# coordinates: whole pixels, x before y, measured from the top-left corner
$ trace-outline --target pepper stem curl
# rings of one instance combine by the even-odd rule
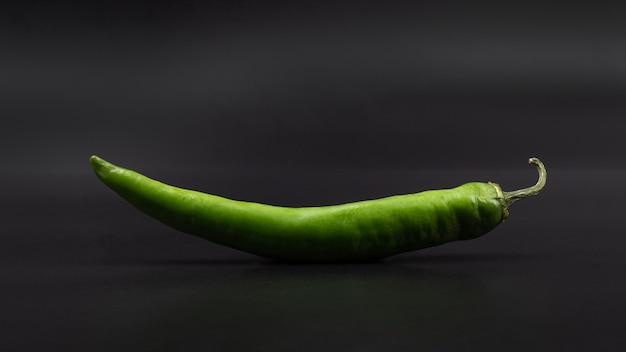
[[[542,189],[545,186],[547,177],[547,172],[545,167],[543,163],[537,158],[534,157],[529,159],[529,164],[534,164],[537,168],[539,175],[538,180],[536,184],[530,187],[518,190],[507,192],[503,192],[504,201],[507,207],[516,201],[530,196],[537,195]]]

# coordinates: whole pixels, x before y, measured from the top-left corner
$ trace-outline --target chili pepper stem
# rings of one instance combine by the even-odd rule
[[[518,190],[507,192],[502,192],[502,197],[506,208],[516,201],[527,197],[536,195],[542,190],[546,183],[547,176],[547,172],[545,167],[543,163],[537,158],[529,158],[529,163],[535,165],[538,171],[539,175],[538,180],[536,184],[530,187]]]

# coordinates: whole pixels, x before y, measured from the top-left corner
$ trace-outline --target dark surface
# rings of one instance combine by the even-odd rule
[[[15,192],[6,197],[13,206],[7,209],[1,256],[2,345],[6,350],[59,349],[106,351],[115,350],[323,350],[462,350],[473,349],[518,351],[539,350],[621,350],[626,344],[622,331],[626,309],[624,217],[624,169],[583,170],[553,168],[544,194],[512,205],[510,219],[485,237],[392,257],[381,263],[342,265],[305,265],[281,264],[217,246],[203,240],[175,232],[138,213],[105,187],[92,175],[46,184],[42,194]],[[320,185],[359,193],[352,180],[378,185],[361,191],[374,194],[388,187],[384,178],[410,187],[420,179],[413,173],[393,172],[381,178],[381,172],[338,175]],[[263,173],[274,181],[251,176],[228,177],[230,184],[251,183],[245,187],[293,189],[289,176]],[[530,184],[535,176],[522,167],[519,171],[495,172],[500,180],[517,180],[522,173]],[[472,176],[480,172],[464,169],[447,171],[451,174]],[[207,183],[220,184],[226,180],[215,177]]]
[[[0,75],[0,161],[0,351],[45,350],[82,351],[322,351],[544,351],[567,350],[622,351],[626,349],[626,246],[625,227],[626,125],[625,29],[623,10],[601,2],[580,4],[546,1],[515,4],[446,1],[395,3],[225,1],[73,2],[37,1],[8,4],[0,15]],[[526,158],[539,156],[549,169],[548,185],[541,195],[512,205],[510,220],[482,238],[396,256],[380,263],[344,265],[284,265],[221,247],[171,230],[139,213],[99,182],[87,163],[91,153],[172,184],[234,198],[288,206],[325,205],[454,186],[470,181],[495,181],[508,191],[534,184],[537,175]]]

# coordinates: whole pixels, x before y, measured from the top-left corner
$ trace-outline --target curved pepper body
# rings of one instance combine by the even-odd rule
[[[381,259],[395,254],[443,244],[452,241],[476,238],[490,231],[504,220],[506,212],[496,184],[471,182],[452,189],[436,190],[331,206],[291,208],[239,201],[167,185],[130,170],[118,167],[94,156],[90,160],[98,177],[109,187],[142,212],[177,230],[229,247],[273,259],[292,261],[364,261]]]

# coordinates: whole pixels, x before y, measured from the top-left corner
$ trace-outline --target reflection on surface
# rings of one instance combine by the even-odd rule
[[[94,325],[90,327],[93,341],[116,347],[140,346],[164,350],[182,344],[189,348],[227,350],[239,350],[261,345],[316,350],[341,347],[367,350],[406,346],[448,348],[494,342],[502,346],[527,340],[530,335],[540,339],[541,330],[547,327],[537,323],[538,314],[549,315],[549,297],[538,297],[537,288],[524,287],[518,279],[510,280],[504,272],[494,271],[492,266],[499,261],[486,258],[455,258],[451,266],[443,256],[412,261],[356,265],[286,265],[262,262],[250,265],[236,262],[214,266],[192,263],[182,269],[165,266],[131,285],[126,284],[94,302]],[[118,332],[114,340],[109,340],[111,329]],[[523,308],[516,306],[515,301],[527,301]],[[523,331],[508,328],[512,326],[527,326]]]

